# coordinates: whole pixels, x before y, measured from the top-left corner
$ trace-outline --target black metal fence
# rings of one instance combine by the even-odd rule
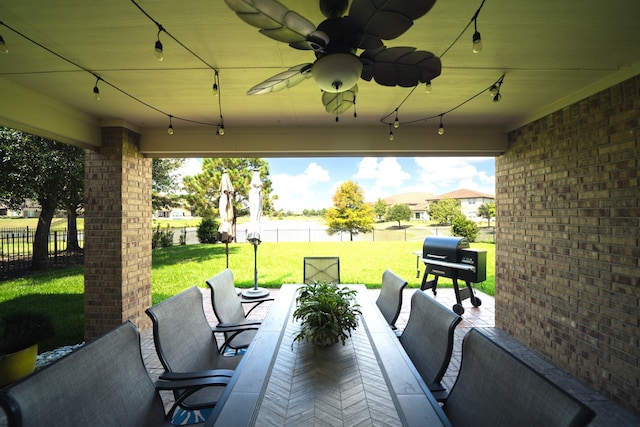
[[[0,278],[7,278],[23,272],[31,268],[33,252],[33,244],[35,236],[35,228],[23,227],[25,228],[0,228]],[[69,253],[67,243],[68,235],[67,230],[50,231],[48,241],[48,258],[49,262],[52,266],[82,263],[82,252],[77,252]],[[78,231],[78,242],[80,247],[83,248],[84,238],[84,231]]]

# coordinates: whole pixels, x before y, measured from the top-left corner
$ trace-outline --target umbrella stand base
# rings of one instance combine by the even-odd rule
[[[261,298],[269,295],[270,292],[266,289],[258,287],[259,288],[255,288],[247,289],[242,292],[242,296],[246,298]]]

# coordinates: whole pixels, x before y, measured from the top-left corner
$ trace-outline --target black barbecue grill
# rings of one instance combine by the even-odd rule
[[[481,300],[475,296],[471,283],[478,283],[486,280],[486,251],[469,248],[469,241],[463,237],[450,237],[428,236],[423,243],[423,250],[414,252],[417,257],[417,269],[419,278],[419,264],[421,260],[425,265],[425,271],[422,279],[421,290],[429,288],[436,294],[437,283],[440,276],[452,279],[457,303],[453,307],[453,311],[460,315],[465,312],[461,300],[469,298],[473,306],[477,307],[481,305]],[[458,284],[458,279],[466,281],[466,287],[460,288]],[[432,280],[428,280],[429,275],[435,276]]]

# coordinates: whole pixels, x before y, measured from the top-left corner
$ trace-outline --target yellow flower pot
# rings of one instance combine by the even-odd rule
[[[27,376],[35,371],[36,359],[38,348],[38,344],[31,345],[32,346],[16,352],[2,356],[0,356],[0,387],[7,385]]]

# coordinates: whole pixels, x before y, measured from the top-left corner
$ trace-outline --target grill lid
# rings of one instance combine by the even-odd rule
[[[424,239],[423,246],[423,258],[443,261],[448,262],[458,262],[458,250],[461,249],[469,248],[469,243],[467,239],[463,237],[428,236]]]

